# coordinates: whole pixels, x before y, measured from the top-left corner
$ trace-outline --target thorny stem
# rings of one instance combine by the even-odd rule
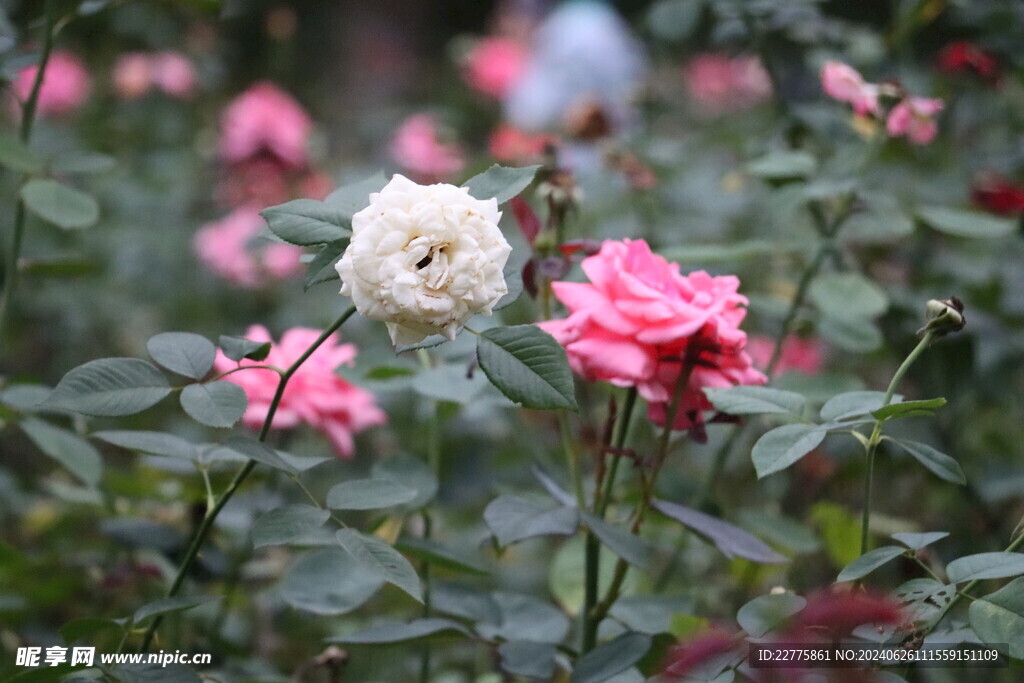
[[[226,504],[257,465],[256,460],[249,460],[238,472],[212,507],[208,509],[194,535],[172,583],[165,596],[169,598],[175,596],[180,589],[188,572],[194,563],[216,519]],[[317,338],[308,349],[290,366],[282,374],[257,440],[264,443],[268,435],[270,428],[288,382],[295,373],[316,350],[356,312],[353,305]],[[158,615],[153,620],[146,632],[140,651],[147,651],[162,621],[162,615]]]

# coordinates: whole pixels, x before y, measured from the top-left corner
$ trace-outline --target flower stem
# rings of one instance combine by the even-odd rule
[[[188,572],[194,563],[217,517],[224,507],[258,463],[254,460],[249,460],[238,472],[226,488],[217,499],[214,505],[208,509],[194,534],[184,557],[179,566],[174,579],[165,596],[167,598],[175,596],[180,589]],[[317,349],[355,313],[355,306],[351,307],[318,337],[308,349],[290,366],[282,374],[258,437],[258,441],[265,442],[287,384],[293,375]],[[162,621],[162,615],[157,615],[145,633],[141,650],[147,651]]]
[[[440,420],[437,401],[431,401],[430,412],[426,427],[426,439],[427,461],[431,472],[440,480],[441,439]],[[424,559],[421,570],[424,589],[423,594],[423,618],[429,618],[432,612],[431,574],[429,561]],[[421,652],[419,679],[422,683],[428,682],[431,663],[431,644],[425,643]],[[421,512],[423,523],[423,538],[429,540],[433,531],[433,520],[427,505]],[[417,353],[421,364],[425,370],[433,366],[429,354],[425,349],[419,349]]]
[[[873,430],[866,446],[867,464],[867,470],[865,475],[863,508],[862,515],[860,555],[865,554],[869,549],[869,533],[873,474],[876,452],[882,437],[882,428],[885,420],[876,420]],[[921,340],[905,359],[894,374],[890,382],[881,407],[885,407],[890,404],[895,393],[896,388],[909,368],[931,343],[935,337],[935,331],[928,330]]]

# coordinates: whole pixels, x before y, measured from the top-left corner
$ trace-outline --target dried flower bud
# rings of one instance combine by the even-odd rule
[[[956,296],[941,300],[929,300],[926,305],[926,314],[927,324],[917,333],[922,334],[930,331],[940,336],[963,329],[966,323],[963,313],[964,305]]]

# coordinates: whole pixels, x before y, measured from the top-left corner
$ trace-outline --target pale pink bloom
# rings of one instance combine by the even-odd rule
[[[335,374],[335,370],[342,365],[353,365],[357,350],[354,344],[340,344],[336,334],[330,336],[294,373],[285,389],[271,424],[274,429],[292,429],[304,422],[325,434],[341,457],[350,458],[354,451],[353,435],[369,427],[386,423],[386,416],[376,405],[374,395]],[[254,429],[262,428],[281,376],[271,370],[254,368],[233,373],[224,378],[242,387],[248,399],[248,406],[242,420],[245,425]],[[284,370],[309,349],[320,335],[320,330],[294,327],[283,334],[279,343],[274,344],[265,360],[259,362],[244,360],[237,364],[218,350],[214,367],[217,372],[226,372],[239,366],[268,365]],[[259,342],[273,342],[267,329],[259,325],[248,328],[245,338]]]
[[[895,137],[906,136],[913,144],[922,145],[930,143],[937,135],[938,127],[936,116],[942,110],[944,105],[943,100],[936,98],[907,97],[893,108],[888,117],[886,127],[890,136]]]
[[[554,144],[555,140],[552,136],[540,134],[528,133],[508,124],[501,124],[491,133],[488,143],[488,148],[491,156],[498,161],[514,163],[533,162],[539,158],[547,145]]]
[[[113,82],[116,93],[124,99],[136,99],[147,93],[153,82],[153,77],[150,58],[147,54],[140,52],[128,52],[120,55],[115,62],[113,72]]]
[[[463,77],[468,84],[480,93],[497,98],[502,98],[524,73],[527,61],[527,50],[523,45],[513,39],[498,37],[489,37],[478,40],[463,62]]]
[[[569,310],[568,318],[540,323],[540,327],[554,336],[565,348],[571,368],[588,381],[603,380],[619,386],[634,387],[649,404],[649,418],[661,425],[684,364],[690,373],[673,426],[681,430],[703,423],[703,412],[713,408],[700,389],[707,387],[725,387],[740,384],[763,384],[767,379],[752,366],[750,356],[745,352],[746,334],[738,328],[745,316],[747,299],[738,293],[739,279],[733,276],[712,277],[702,270],[683,276],[678,265],[652,253],[645,240],[604,241],[599,253],[583,260],[582,267],[590,283],[552,282],[554,294]]]
[[[783,343],[782,350],[773,375],[780,375],[790,371],[795,371],[809,375],[816,375],[822,371],[824,363],[823,346],[819,340],[812,338],[806,339],[794,336],[788,336]],[[775,345],[774,340],[764,336],[754,336],[749,338],[746,348],[756,367],[766,369],[771,359]]]
[[[300,178],[298,185],[298,193],[300,197],[321,200],[325,199],[335,188],[334,180],[328,174],[318,171],[314,171]]]
[[[718,112],[748,107],[768,97],[771,93],[771,85],[767,74],[758,58],[751,56],[730,57],[724,54],[706,53],[692,58],[684,69],[684,79],[691,96],[703,109],[713,112]]]
[[[238,208],[222,219],[203,226],[194,237],[194,248],[201,261],[216,274],[241,287],[248,288],[257,288],[270,279],[282,279],[301,272],[303,267],[300,261],[302,249],[298,247],[259,239],[259,235],[265,224],[256,207],[250,205]]]
[[[440,139],[437,122],[431,114],[419,113],[407,118],[396,131],[390,145],[392,159],[419,181],[425,182],[446,180],[457,174],[466,166],[461,148],[457,144],[444,142]]]
[[[293,197],[289,186],[287,169],[275,158],[256,157],[230,166],[216,188],[216,198],[221,205],[232,208],[251,204],[266,207],[282,203]]]
[[[37,104],[37,113],[42,114],[61,115],[77,110],[87,98],[90,88],[90,78],[87,70],[79,58],[68,51],[58,50],[52,53],[44,74]],[[25,103],[29,97],[39,67],[34,65],[23,68],[19,71],[12,85],[15,95],[20,102]]]
[[[306,167],[308,163],[308,143],[312,128],[312,121],[307,113],[297,101],[275,85],[268,82],[262,82],[254,85],[231,102],[221,116],[221,135],[218,148],[221,159],[231,165],[249,160],[262,154],[269,154],[286,166],[297,169]]]
[[[195,72],[191,63],[185,56],[177,52],[165,51],[152,56],[152,76],[155,83],[166,95],[181,99],[187,99],[193,94],[196,82]]]
[[[834,99],[851,104],[856,112],[861,115],[872,114],[879,115],[879,87],[874,84],[866,83],[860,73],[848,65],[837,61],[829,61],[823,65],[820,73],[822,85],[825,92]]]

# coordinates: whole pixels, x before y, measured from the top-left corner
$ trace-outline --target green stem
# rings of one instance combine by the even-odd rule
[[[571,430],[567,414],[564,410],[559,410],[557,415],[561,444],[567,463],[571,480],[573,484],[574,492],[579,509],[585,509],[586,501],[578,453],[573,444]]]
[[[438,410],[438,402],[432,400],[430,408],[430,414],[426,427],[427,462],[432,473],[440,480],[441,443],[440,416]],[[423,618],[431,617],[432,609],[431,573],[429,561],[425,559],[422,564],[423,594]],[[419,680],[423,683],[428,682],[431,664],[431,647],[429,643],[424,645],[421,654]],[[429,540],[433,532],[433,521],[427,506],[421,512],[423,523],[423,537]],[[426,370],[433,366],[429,354],[425,349],[418,349],[418,356],[421,364]]]
[[[869,531],[874,463],[878,446],[881,441],[884,420],[876,420],[873,430],[866,446],[867,464],[867,470],[865,476],[863,509],[862,514],[860,555],[868,553],[870,543]],[[881,407],[885,407],[890,404],[898,385],[909,368],[931,343],[935,337],[935,332],[930,329],[897,369],[890,382]]]
[[[208,509],[194,535],[172,583],[165,596],[169,598],[175,596],[180,589],[188,572],[195,561],[216,519],[224,507],[258,463],[254,460],[249,460],[238,472],[225,490],[216,501],[213,507]],[[354,306],[349,309],[319,336],[317,340],[282,374],[257,440],[264,443],[288,382],[295,373],[314,352],[356,312]],[[144,635],[141,651],[147,651],[162,621],[162,615],[157,615]]]
[[[619,463],[622,458],[620,454],[625,445],[632,415],[636,402],[638,393],[636,387],[630,387],[626,395],[623,410],[623,416],[617,426],[617,431],[613,446],[617,453],[613,454],[610,466],[604,484],[604,488],[595,506],[597,515],[603,519],[611,499],[611,495]]]
[[[57,0],[47,0],[45,7],[45,23],[43,31],[43,44],[34,81],[28,98],[23,107],[19,133],[21,141],[27,144],[30,140],[42,83],[53,47],[57,9]],[[0,295],[0,333],[3,329],[12,305],[18,277],[18,266],[24,235],[26,215],[23,201],[19,198],[16,205],[12,237],[4,274],[2,295]]]

